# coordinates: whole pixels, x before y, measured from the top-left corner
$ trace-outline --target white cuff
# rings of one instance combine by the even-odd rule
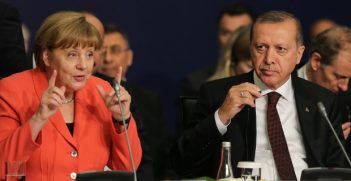
[[[227,125],[223,124],[219,117],[218,112],[218,108],[214,115],[215,121],[217,128],[222,135],[224,135],[227,131],[227,127],[230,125],[231,121],[231,119]]]

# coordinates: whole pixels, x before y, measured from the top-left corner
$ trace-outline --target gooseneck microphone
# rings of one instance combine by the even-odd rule
[[[328,124],[334,135],[334,136],[338,142],[338,143],[342,150],[344,155],[346,158],[349,165],[351,166],[351,162],[349,157],[345,150],[345,149],[340,140],[341,139],[339,139],[337,134],[328,117],[325,106],[324,105],[322,102],[317,102],[317,106],[319,111]]]
[[[113,81],[113,87],[115,91],[115,92],[118,102],[119,107],[121,114],[123,125],[124,130],[125,132],[125,136],[128,148],[128,150],[132,166],[133,175],[134,177],[134,181],[137,181],[136,170],[134,162],[134,159],[132,153],[131,145],[130,144],[130,140],[127,131],[127,127],[124,114],[123,113],[123,108],[121,104],[121,100],[120,95],[121,97],[120,89],[121,89],[120,85],[117,81]]]

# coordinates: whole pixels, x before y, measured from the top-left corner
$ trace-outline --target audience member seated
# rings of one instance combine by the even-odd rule
[[[303,79],[291,75],[295,67],[300,61],[304,50],[303,39],[300,21],[292,14],[282,11],[270,11],[259,16],[253,25],[251,35],[250,50],[254,67],[254,71],[237,76],[217,80],[207,83],[201,87],[197,109],[194,118],[191,122],[194,126],[185,131],[179,139],[174,150],[173,163],[182,176],[191,178],[205,176],[215,178],[219,166],[221,146],[222,141],[231,141],[231,161],[236,178],[240,176],[240,171],[237,167],[238,161],[254,161],[262,164],[262,178],[266,180],[298,180],[303,169],[311,167],[345,167],[345,159],[339,146],[326,122],[318,111],[316,103],[319,101],[323,102],[339,137],[343,138],[340,122],[340,118],[336,104],[336,95],[324,88]]]
[[[102,23],[96,15],[95,15],[91,12],[86,11],[82,11],[82,12],[85,17],[87,22],[91,23],[98,31],[103,39],[105,31]],[[102,62],[103,57],[102,52],[103,52],[102,48],[104,47],[101,47],[101,48],[95,51],[94,58],[95,63],[94,64],[94,68],[93,72],[95,72],[96,67],[100,65],[96,65],[96,63]]]
[[[252,70],[252,63],[250,55],[249,45],[250,37],[249,38],[250,30],[250,26],[242,26],[237,29],[232,35],[227,45],[222,49],[219,61],[215,73],[208,79],[209,81],[241,74],[246,73]]]
[[[342,127],[345,139],[348,139],[351,129],[350,119],[351,97],[351,91],[349,88],[349,80],[351,76],[351,29],[343,26],[336,26],[326,30],[317,35],[312,41],[309,56],[309,61],[302,67],[298,71],[298,76],[307,80],[311,81],[332,91],[333,92],[338,94],[340,103],[340,110],[342,110],[343,119],[343,123]]]
[[[223,8],[219,14],[218,19],[218,33],[217,35],[219,47],[221,50],[228,43],[231,36],[236,29],[242,26],[246,26],[251,24],[254,20],[255,16],[252,10],[242,4],[235,3],[233,4],[229,4]],[[214,74],[216,68],[216,64],[211,64],[194,71],[185,76],[182,80],[181,85],[181,90],[180,95],[185,96],[193,96],[197,94],[202,83],[206,82],[207,79]]]
[[[89,23],[81,13],[70,11],[64,11],[55,13],[46,18],[37,31],[34,50],[37,68],[25,71],[0,80],[0,179],[5,178],[5,161],[26,161],[26,180],[40,180],[44,178],[48,180],[75,180],[77,173],[89,171],[97,171],[102,170],[106,164],[113,170],[121,170],[132,171],[132,165],[125,137],[128,133],[131,142],[132,154],[137,168],[143,155],[134,118],[130,111],[131,97],[124,87],[121,87],[121,98],[123,113],[119,109],[117,99],[110,85],[101,79],[91,76],[94,62],[94,50],[101,47],[102,41],[98,31]],[[126,116],[128,124],[127,130],[121,125],[122,119],[121,113]],[[122,75],[120,71],[115,78],[120,82]]]
[[[323,19],[318,19],[315,21],[314,21],[309,30],[309,36],[310,40],[314,39],[317,35],[325,30],[326,30],[333,27],[337,25],[337,23],[330,19],[326,18],[321,18]]]

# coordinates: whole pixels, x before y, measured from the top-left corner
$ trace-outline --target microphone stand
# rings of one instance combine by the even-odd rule
[[[330,121],[327,115],[325,107],[323,103],[318,101],[317,106],[320,112],[323,116],[326,121],[331,129],[338,143],[341,148],[343,153],[346,158],[349,165],[351,166],[351,162],[349,157],[346,151],[339,138]]]
[[[115,92],[118,102],[119,107],[121,114],[123,125],[124,130],[125,132],[126,140],[128,148],[128,150],[131,162],[132,168],[134,179],[134,181],[137,181],[136,170],[134,162],[134,157],[133,159],[132,151],[130,143],[130,140],[127,131],[127,126],[125,120],[124,114],[123,113],[123,109],[121,105],[120,90],[120,84],[118,82],[114,81],[114,83],[113,87],[115,91]]]

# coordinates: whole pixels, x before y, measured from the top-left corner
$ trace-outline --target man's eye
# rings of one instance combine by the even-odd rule
[[[262,52],[266,50],[266,46],[262,45],[257,45],[256,47],[257,51]]]
[[[287,49],[283,47],[278,47],[277,50],[278,53],[281,54],[285,54],[287,51]]]
[[[231,32],[229,31],[222,30],[220,33],[221,35],[226,36],[231,34]]]
[[[121,53],[121,49],[119,48],[111,48],[111,53],[114,54],[120,54]]]
[[[344,79],[348,79],[348,77],[346,76],[341,75],[336,73],[334,73],[335,78],[338,80]]]

